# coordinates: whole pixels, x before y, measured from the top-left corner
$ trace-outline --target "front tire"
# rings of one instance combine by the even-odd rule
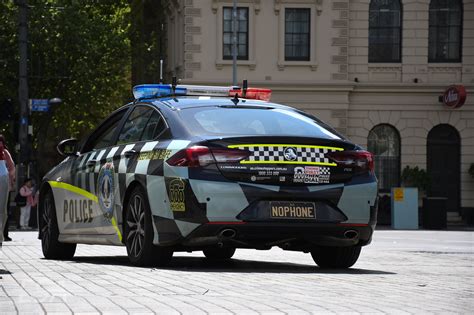
[[[163,266],[169,263],[174,252],[168,248],[154,246],[153,241],[154,235],[151,212],[148,200],[144,191],[141,187],[135,187],[131,194],[127,206],[125,229],[125,243],[129,259],[132,264],[136,266],[147,266],[158,265]]]
[[[234,254],[236,250],[237,249],[229,247],[225,248],[220,248],[215,247],[203,250],[203,252],[206,258],[210,260],[217,261],[223,261],[230,260]]]
[[[59,231],[54,200],[52,192],[50,190],[45,193],[44,199],[41,204],[41,214],[40,221],[42,250],[43,254],[46,259],[67,260],[72,259],[75,253],[76,248],[76,244],[68,243],[62,243],[58,241]]]
[[[349,268],[354,265],[357,261],[361,251],[361,246],[350,246],[348,247],[320,247],[312,251],[311,252],[312,257],[316,264],[321,268],[327,269],[330,268],[345,269]]]

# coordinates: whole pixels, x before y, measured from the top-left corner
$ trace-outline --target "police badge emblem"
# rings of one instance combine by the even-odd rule
[[[170,206],[172,211],[185,211],[185,185],[183,181],[181,179],[177,178],[172,180],[169,185],[169,190]]]
[[[114,194],[114,166],[112,162],[108,162],[101,169],[99,173],[97,192],[98,192],[98,202],[100,207],[104,214],[104,217],[108,219],[112,218],[113,214]]]

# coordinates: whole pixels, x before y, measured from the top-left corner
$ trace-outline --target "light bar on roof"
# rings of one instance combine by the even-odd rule
[[[206,86],[190,85],[179,85],[180,88],[185,88],[186,90],[186,95],[212,96],[227,96],[229,95],[229,91],[231,87]]]
[[[229,96],[235,96],[236,93],[238,97],[242,97],[248,99],[253,99],[266,101],[270,101],[272,89],[254,88],[248,88],[246,91],[245,96],[243,96],[243,90],[241,89],[234,89],[229,92]]]
[[[135,99],[152,98],[157,97],[161,97],[173,95],[186,95],[186,89],[177,86],[174,94],[171,85],[167,84],[144,84],[142,85],[138,85],[133,87],[133,94]]]
[[[133,94],[135,99],[156,98],[170,96],[184,96],[188,95],[201,96],[209,96],[234,97],[237,93],[237,97],[249,99],[254,99],[258,100],[269,101],[271,96],[271,89],[251,88],[246,89],[245,97],[242,89],[238,87],[207,86],[189,85],[177,85],[174,92],[171,84],[144,84],[133,87]]]

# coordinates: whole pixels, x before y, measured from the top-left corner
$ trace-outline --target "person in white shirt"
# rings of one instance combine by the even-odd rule
[[[11,156],[7,149],[4,136],[0,134],[0,247],[4,239],[4,232],[5,226],[8,216],[8,195],[10,191],[14,185],[15,181],[15,166]]]

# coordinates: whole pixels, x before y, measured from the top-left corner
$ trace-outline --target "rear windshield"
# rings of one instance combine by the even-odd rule
[[[340,137],[324,127],[317,121],[299,113],[294,111],[283,109],[277,109],[217,107],[204,107],[199,108],[188,108],[180,111],[180,115],[187,128],[195,135],[261,135],[315,137],[330,139],[341,139]]]

